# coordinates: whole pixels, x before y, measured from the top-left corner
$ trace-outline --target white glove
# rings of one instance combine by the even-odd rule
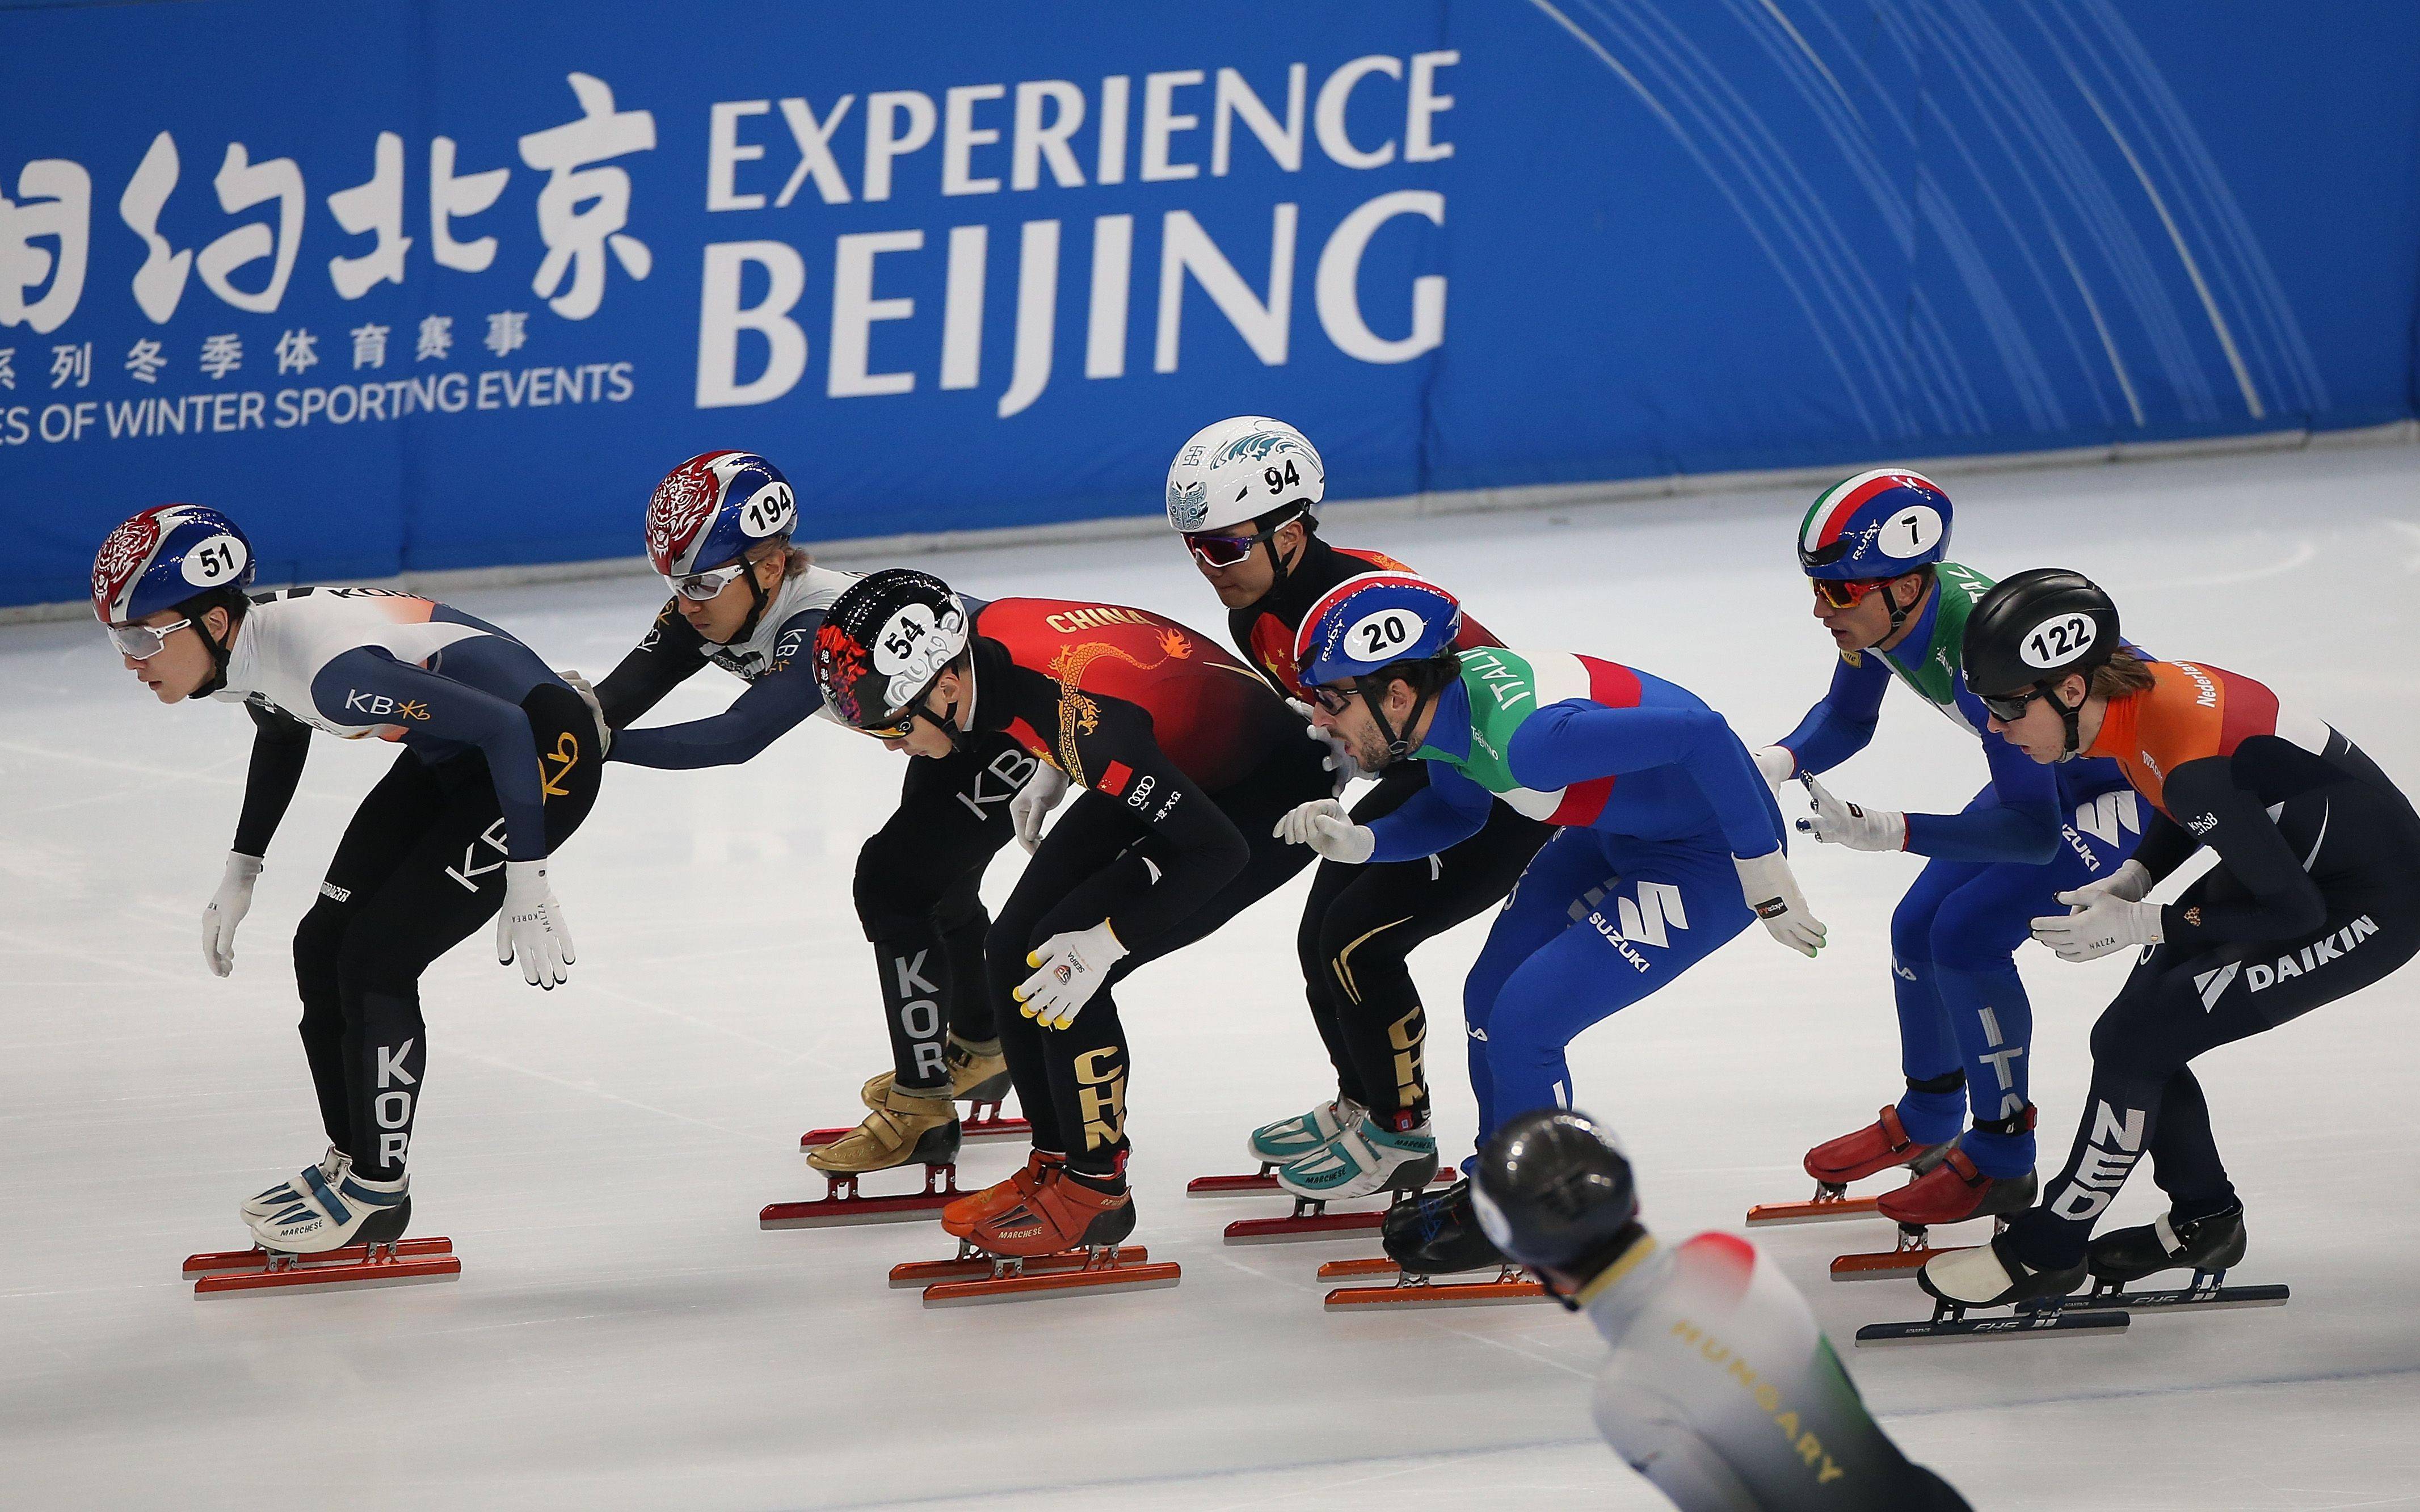
[[[1776,745],[1756,748],[1750,752],[1752,760],[1768,785],[1777,791],[1781,784],[1796,774],[1796,757],[1788,748]]]
[[[1342,736],[1315,723],[1313,707],[1302,701],[1289,699],[1287,702],[1306,722],[1306,733],[1310,738],[1322,744],[1328,751],[1322,765],[1333,774],[1333,795],[1340,795],[1355,780],[1365,775],[1361,770],[1349,744]]]
[[[1023,1014],[1046,1028],[1068,1028],[1087,1002],[1103,986],[1115,964],[1128,954],[1107,919],[1088,929],[1054,934],[1026,957],[1028,964],[1039,968],[1013,992]]]
[[[2031,922],[2033,938],[2052,948],[2060,959],[2074,962],[2089,961],[2128,948],[2163,943],[2164,930],[2161,906],[2118,897],[2115,889],[2098,891],[2088,887],[2055,893],[2055,901],[2071,905],[2070,915],[2035,918]]]
[[[1069,786],[1068,777],[1054,764],[1037,760],[1034,772],[1011,801],[1010,810],[1016,839],[1029,854],[1035,852],[1044,822],[1063,799]]]
[[[610,751],[613,733],[598,698],[590,683],[578,671],[566,671],[560,674],[588,706],[594,718],[597,734],[597,754],[601,761]]]
[[[2105,895],[2129,903],[2140,902],[2153,887],[2153,881],[2148,870],[2139,860],[2129,858],[2116,872],[2089,883],[2062,897],[2061,901],[2081,901],[2087,898]]]
[[[1776,941],[1813,959],[1826,940],[1826,928],[1812,916],[1782,852],[1778,850],[1755,858],[1733,858],[1745,900]]]
[[[1272,835],[1290,843],[1308,845],[1324,857],[1351,865],[1367,863],[1374,850],[1374,832],[1368,827],[1352,823],[1341,802],[1332,798],[1303,803],[1284,815],[1273,828]]]
[[[505,866],[505,897],[498,918],[496,939],[498,964],[510,965],[518,956],[525,981],[550,991],[567,980],[567,966],[576,963],[576,951],[563,909],[548,881],[547,861],[506,861]]]
[[[250,909],[255,882],[264,868],[263,859],[230,851],[220,885],[204,913],[203,940],[206,964],[218,978],[229,976],[234,963],[234,941],[238,926]]]
[[[1871,810],[1835,797],[1811,774],[1799,778],[1813,803],[1814,817],[1797,819],[1796,828],[1822,842],[1840,844],[1855,850],[1873,852],[1904,850],[1907,837],[1906,816],[1901,812]]]

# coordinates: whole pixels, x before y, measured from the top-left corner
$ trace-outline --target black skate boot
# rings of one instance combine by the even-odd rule
[[[1428,1276],[1505,1267],[1512,1263],[1485,1234],[1479,1222],[1467,1178],[1432,1194],[1396,1205],[1387,1214],[1381,1231],[1386,1253],[1407,1276]]]
[[[2240,1200],[2217,1213],[2179,1223],[2164,1214],[2153,1224],[2114,1231],[2091,1242],[2087,1264],[2095,1279],[2106,1287],[2123,1287],[2163,1270],[2189,1268],[2198,1273],[2222,1273],[2242,1260],[2248,1244]]]

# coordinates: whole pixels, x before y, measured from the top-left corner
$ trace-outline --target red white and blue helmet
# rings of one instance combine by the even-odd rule
[[[213,508],[187,502],[150,507],[128,519],[113,531],[97,552],[91,574],[91,595],[96,615],[104,625],[128,624],[217,590],[239,594],[255,580],[256,562],[247,536],[229,517]]]
[[[1805,574],[1813,579],[1869,580],[1891,579],[1944,559],[1951,533],[1952,505],[1944,489],[1920,474],[1901,468],[1861,471],[1823,490],[1805,516],[1797,544],[1798,558]]]
[[[1330,590],[1313,604],[1299,625],[1294,651],[1299,679],[1305,687],[1346,685],[1395,664],[1430,658],[1453,648],[1464,617],[1458,599],[1440,586],[1409,572],[1385,571],[1354,576]]]
[[[763,456],[736,450],[699,454],[672,470],[655,490],[647,508],[645,529],[648,557],[658,574],[675,579],[728,565],[759,542],[793,532],[797,522],[796,494],[783,473]]]

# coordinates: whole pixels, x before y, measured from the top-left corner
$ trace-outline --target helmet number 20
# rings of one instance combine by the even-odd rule
[[[1411,643],[1424,628],[1423,621],[1405,609],[1396,609],[1380,611],[1361,619],[1353,625],[1348,635],[1355,658],[1368,663],[1388,659],[1392,653]]]
[[[1264,478],[1271,494],[1280,494],[1288,485],[1300,486],[1300,480],[1295,462],[1289,458],[1281,468],[1274,465],[1264,469]]]

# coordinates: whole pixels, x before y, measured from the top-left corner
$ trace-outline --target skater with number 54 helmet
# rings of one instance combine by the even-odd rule
[[[243,802],[224,879],[204,918],[205,963],[222,978],[235,966],[234,942],[270,844],[300,781],[312,732],[396,742],[403,748],[349,823],[293,943],[302,1039],[331,1149],[323,1161],[241,1205],[262,1249],[314,1256],[354,1244],[389,1244],[403,1233],[411,1211],[406,1165],[428,1066],[418,980],[430,963],[495,917],[497,958],[536,987],[559,986],[577,957],[548,875],[551,857],[586,816],[597,792],[605,737],[590,706],[529,648],[498,627],[428,599],[377,589],[309,587],[246,597],[255,563],[245,533],[216,509],[175,503],[147,510],[121,524],[101,546],[92,571],[92,605],[130,671],[164,704],[205,696],[245,704],[256,730]]]
[[[2349,738],[2254,679],[2200,663],[2144,658],[2121,643],[2117,605],[2082,574],[2048,568],[2015,575],[1983,596],[1964,629],[1964,666],[1997,731],[2040,764],[2108,757],[2154,811],[2138,854],[2112,877],[2058,895],[2068,910],[2034,919],[2034,935],[2069,961],[2149,948],[2092,1031],[2093,1080],[2070,1158],[2033,1207],[1987,1247],[1937,1255],[1919,1274],[1926,1291],[1959,1306],[2013,1303],[2072,1292],[2087,1273],[2118,1285],[2167,1268],[2222,1271],[2245,1251],[2243,1206],[2218,1154],[2208,1106],[2189,1063],[2215,1047],[2274,1028],[2388,976],[2420,951],[2420,818],[2407,795]],[[2146,1154],[2170,1207],[2158,1223],[2090,1240],[2094,1226]],[[2165,905],[2143,901],[2150,888],[2205,845],[2220,864]]]
[[[1760,918],[1777,942],[1813,957],[1824,939],[1786,863],[1780,812],[1743,746],[1722,717],[1684,689],[1635,669],[1588,656],[1455,646],[1461,607],[1450,593],[1408,573],[1356,576],[1329,592],[1304,617],[1295,656],[1320,725],[1346,740],[1365,771],[1424,761],[1430,782],[1393,811],[1363,825],[1326,797],[1286,815],[1282,834],[1351,866],[1430,856],[1478,833],[1498,802],[1557,827],[1496,919],[1466,985],[1465,1012],[1481,1144],[1506,1119],[1535,1108],[1571,1105],[1565,1046],[1582,1030],[1661,989]],[[1386,1223],[1387,1250],[1409,1273],[1427,1275],[1502,1263],[1471,1217],[1467,1181],[1392,1210]]]
[[[1947,558],[1955,521],[1950,498],[1935,482],[1901,468],[1861,471],[1823,491],[1802,520],[1796,549],[1820,620],[1838,654],[1828,692],[1781,742],[1754,752],[1768,781],[1801,779],[1816,812],[1796,825],[1818,841],[1864,851],[1905,851],[1930,858],[1891,918],[1892,974],[1906,1090],[1869,1127],[1811,1148],[1804,1166],[1819,1184],[1815,1204],[1761,1211],[1761,1222],[1823,1215],[1849,1182],[1904,1165],[1920,1173],[1874,1203],[1878,1212],[1912,1229],[2023,1210],[2036,1196],[2035,1109],[2029,1096],[2033,1011],[2012,955],[2055,893],[2113,874],[2140,836],[2139,808],[2114,762],[2094,759],[2043,768],[1987,728],[1988,716],[1961,673],[1962,634],[1992,579]],[[1900,813],[1836,798],[1816,778],[1856,754],[1874,737],[1885,690],[1897,681],[1979,741],[1990,779],[1960,813]]]

